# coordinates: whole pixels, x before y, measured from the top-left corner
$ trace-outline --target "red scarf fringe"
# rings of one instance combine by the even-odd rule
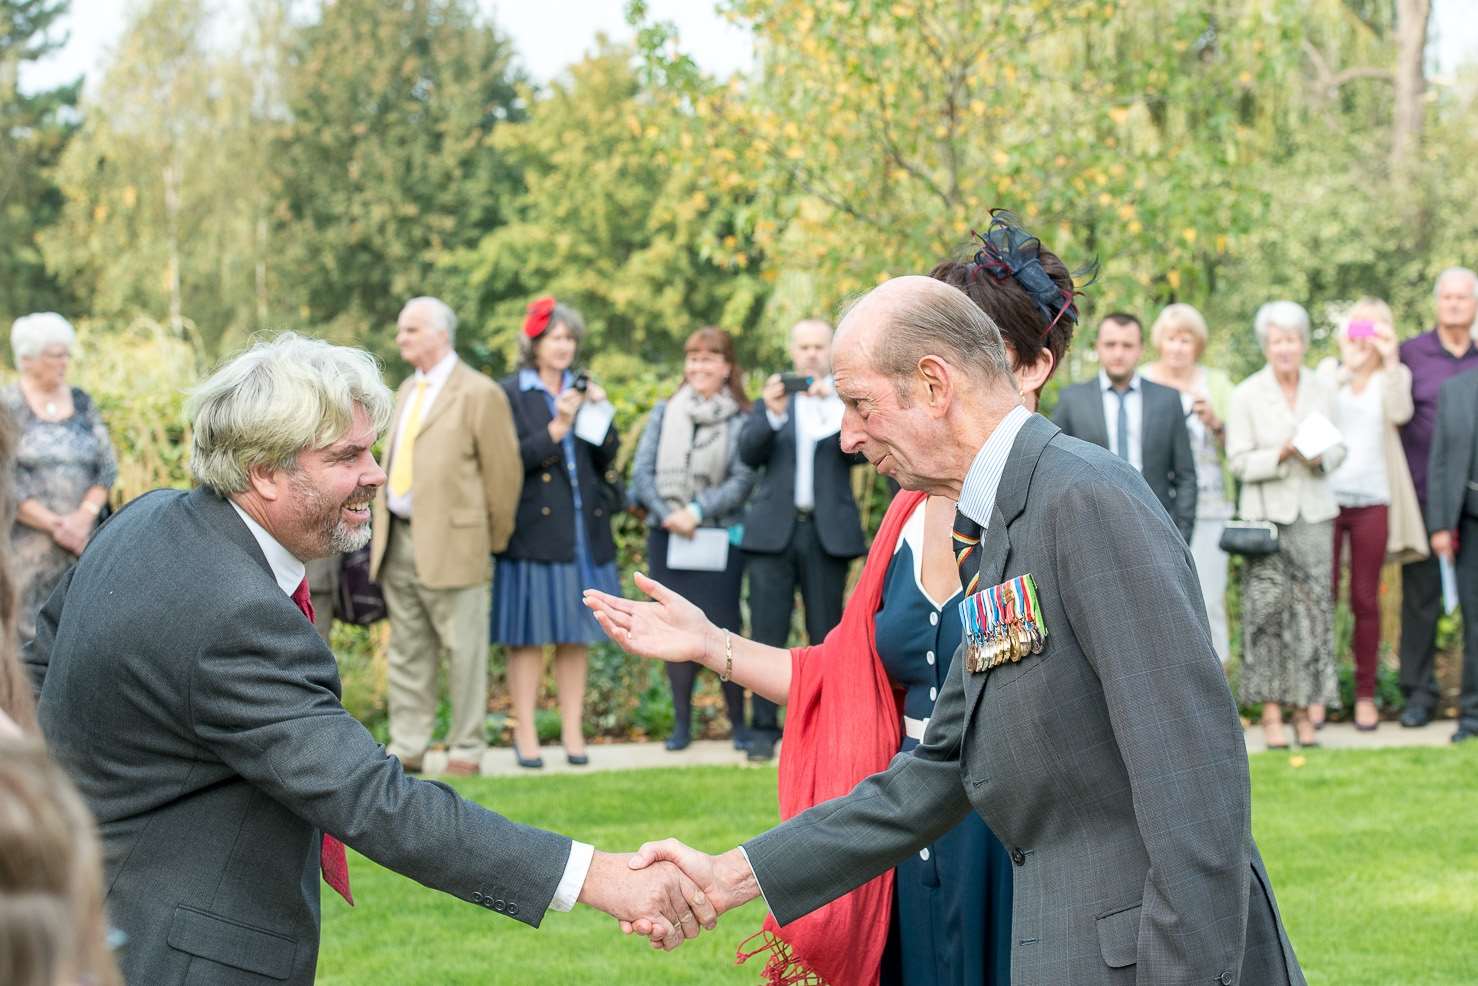
[[[736,965],[741,965],[756,956],[768,954],[761,972],[763,986],[829,986],[822,978],[797,958],[789,945],[783,940],[766,930],[760,930],[742,942],[736,955]],[[761,939],[760,947],[749,949],[756,939]]]

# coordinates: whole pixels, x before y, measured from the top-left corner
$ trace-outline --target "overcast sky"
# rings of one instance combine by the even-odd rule
[[[536,79],[546,82],[593,47],[596,34],[600,32],[621,40],[632,36],[624,18],[625,0],[478,0],[505,33],[510,34],[524,65]],[[70,36],[66,47],[41,63],[29,67],[20,80],[25,88],[34,90],[66,82],[84,74],[94,75],[121,31],[134,0],[71,0],[70,14],[64,21]],[[745,33],[735,29],[716,13],[711,0],[647,0],[652,15],[678,24],[683,49],[693,54],[705,69],[722,77],[751,65],[751,50]],[[1473,17],[1473,0],[1435,0],[1436,59],[1440,71],[1447,71],[1463,61],[1478,59],[1478,17]],[[228,30],[241,8],[241,0],[215,0],[221,25]]]

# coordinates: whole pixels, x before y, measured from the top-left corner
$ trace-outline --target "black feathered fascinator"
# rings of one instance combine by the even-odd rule
[[[1044,337],[1064,317],[1075,324],[1080,316],[1074,298],[1076,292],[1062,289],[1047,273],[1039,260],[1040,240],[1021,226],[1016,216],[1008,210],[992,209],[991,221],[985,234],[973,233],[981,243],[972,260],[973,273],[982,271],[1000,281],[1012,276],[1032,299],[1048,324],[1043,333]],[[1083,275],[1096,276],[1097,267],[1095,263],[1080,271],[1073,272],[1074,280]]]

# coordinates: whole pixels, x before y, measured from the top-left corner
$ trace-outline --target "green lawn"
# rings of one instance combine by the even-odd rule
[[[1311,984],[1333,986],[1470,986],[1478,978],[1478,743],[1465,748],[1376,751],[1312,751],[1298,768],[1287,754],[1254,756],[1254,826],[1291,935]],[[329,891],[324,896],[324,927],[318,981],[322,986],[506,984],[621,986],[628,984],[758,984],[757,960],[737,969],[732,960],[736,943],[758,927],[764,913],[759,901],[725,917],[717,930],[669,955],[651,951],[643,940],[621,938],[610,918],[580,906],[571,914],[549,914],[540,931],[426,889],[356,856],[351,865],[358,908],[351,911]],[[518,820],[554,829],[611,850],[630,850],[646,839],[674,835],[709,851],[728,849],[775,818],[774,770],[735,767],[604,773],[581,777],[471,779],[455,784],[464,794]]]

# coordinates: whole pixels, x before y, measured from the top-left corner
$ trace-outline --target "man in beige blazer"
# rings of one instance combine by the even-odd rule
[[[477,774],[485,747],[489,618],[490,554],[503,550],[512,532],[523,472],[509,406],[504,393],[493,381],[462,363],[453,351],[456,315],[439,299],[424,297],[409,300],[398,318],[396,341],[402,356],[416,371],[399,389],[382,464],[389,478],[375,502],[371,573],[384,589],[391,627],[389,651],[389,748],[409,770],[419,770],[434,727],[437,700],[436,673],[442,653],[447,657],[451,714],[448,773]]]

